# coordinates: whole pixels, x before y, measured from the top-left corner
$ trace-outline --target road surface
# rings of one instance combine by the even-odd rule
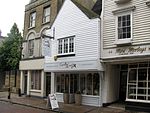
[[[18,105],[5,102],[0,102],[0,113],[53,113],[55,112],[43,110],[35,108],[23,106],[22,105]]]

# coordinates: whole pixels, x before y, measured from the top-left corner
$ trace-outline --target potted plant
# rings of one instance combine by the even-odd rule
[[[63,96],[64,104],[68,104],[69,102],[69,95],[68,91],[65,90],[63,94]]]
[[[77,91],[75,94],[75,104],[77,105],[81,105],[81,102],[82,96],[80,91]]]

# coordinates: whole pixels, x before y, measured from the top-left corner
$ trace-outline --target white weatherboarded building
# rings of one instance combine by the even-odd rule
[[[105,64],[105,70],[106,70],[104,79],[103,96],[103,103],[108,104],[116,101],[121,100],[126,102],[126,108],[129,109],[145,111],[150,111],[150,105],[147,103],[150,103],[150,1],[148,0],[103,0],[103,7],[102,26],[103,30],[102,31],[102,42],[101,40],[102,48],[102,60]]]
[[[102,105],[101,90],[101,86],[102,82],[101,81],[103,74],[103,70],[102,66],[100,62],[100,20],[97,15],[93,12],[85,8],[77,2],[74,1],[76,0],[66,0],[63,5],[52,26],[50,30],[48,30],[46,35],[54,36],[54,40],[51,40],[50,44],[51,50],[51,56],[45,56],[45,62],[44,71],[48,73],[51,73],[51,93],[56,93],[59,102],[63,102],[63,92],[65,91],[69,92],[70,96],[70,102],[74,102],[74,94],[79,90],[82,94],[82,104],[85,105],[100,106]]]

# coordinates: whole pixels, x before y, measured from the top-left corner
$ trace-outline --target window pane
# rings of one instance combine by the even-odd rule
[[[64,53],[68,53],[68,38],[66,39],[64,39]]]
[[[48,8],[44,8],[43,23],[51,21],[50,20],[50,7],[46,7]]]
[[[131,37],[131,32],[130,19],[130,15],[126,15],[124,16],[119,16],[118,19],[118,39],[132,38]]]
[[[69,52],[74,52],[74,38],[72,37],[73,38],[69,38]]]
[[[31,89],[41,90],[41,71],[31,71]]]
[[[35,27],[35,22],[36,16],[36,12],[34,12],[30,14],[30,23],[29,27]]]
[[[99,83],[100,85],[99,78],[99,74],[98,73],[94,73],[93,76],[93,95],[99,95]]]
[[[92,95],[92,74],[90,72],[87,76],[87,85],[86,92],[87,90],[87,95]]]
[[[86,94],[85,87],[85,83],[86,79],[85,74],[81,74],[80,77],[80,89],[82,94]]]
[[[33,56],[34,50],[34,40],[29,40],[28,47],[29,56]]]

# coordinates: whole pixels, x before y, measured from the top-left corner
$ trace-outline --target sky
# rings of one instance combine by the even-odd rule
[[[25,5],[29,3],[29,0],[1,0],[0,3],[0,29],[2,32],[2,36],[7,36],[7,33],[9,33],[11,28],[12,28],[13,24],[16,23],[18,27],[20,32],[22,33],[23,29],[24,21],[24,17]]]

